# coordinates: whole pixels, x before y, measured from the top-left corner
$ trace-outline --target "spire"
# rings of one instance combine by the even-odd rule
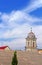
[[[31,28],[31,33],[32,31],[32,26]]]

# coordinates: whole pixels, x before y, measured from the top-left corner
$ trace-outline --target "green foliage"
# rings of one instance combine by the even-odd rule
[[[12,65],[17,65],[18,63],[17,56],[17,52],[15,50],[14,55],[12,59]]]

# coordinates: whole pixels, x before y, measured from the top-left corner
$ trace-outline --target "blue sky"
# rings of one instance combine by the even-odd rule
[[[29,5],[29,0],[1,0],[0,3],[0,11],[5,12],[11,12],[13,10],[20,10],[26,7],[27,5],[28,3]]]
[[[26,40],[25,39],[30,31],[30,30],[32,26],[33,31],[35,34],[37,38],[37,44],[38,48],[42,48],[42,0],[1,0],[0,3],[0,46],[7,45],[12,49],[20,49],[24,48],[26,44]]]
[[[35,15],[35,17],[42,18],[42,7],[38,8],[38,9],[31,12],[30,11],[30,15]]]

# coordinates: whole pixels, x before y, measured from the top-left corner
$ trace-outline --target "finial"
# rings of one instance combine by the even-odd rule
[[[32,26],[31,28],[31,33],[32,31]]]

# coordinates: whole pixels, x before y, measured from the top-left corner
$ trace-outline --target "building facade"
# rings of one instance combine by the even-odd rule
[[[26,48],[25,46],[26,50],[32,50],[36,49],[37,46],[36,41],[37,39],[35,35],[32,31],[32,29],[28,34],[27,38],[26,39]]]
[[[1,45],[0,50],[9,50],[11,49],[7,46],[2,46]]]

